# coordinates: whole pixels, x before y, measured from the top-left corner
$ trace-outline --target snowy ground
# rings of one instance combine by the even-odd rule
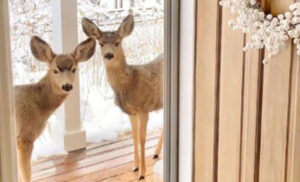
[[[121,135],[127,134],[131,131],[129,117],[121,111],[114,103],[114,98],[113,93],[107,81],[104,67],[100,56],[99,47],[97,47],[97,51],[94,57],[88,62],[80,65],[81,119],[83,129],[87,132],[87,142],[101,142],[111,140],[115,140]],[[10,0],[11,35],[13,64],[14,84],[22,84],[33,83],[39,80],[45,73],[47,69],[46,65],[35,60],[32,56],[29,49],[29,40],[32,35],[39,35],[51,45],[52,41],[51,0]],[[134,32],[127,38],[123,42],[124,51],[130,64],[142,64],[150,61],[163,51],[163,6],[156,4],[157,0],[148,0],[144,2],[137,0],[136,3],[137,8],[134,11],[136,22]],[[110,9],[114,7],[111,0],[80,0],[78,3],[78,20],[79,40],[81,41],[87,38],[81,30],[80,21],[82,16],[93,19],[102,29],[111,30],[115,30],[120,22],[128,13],[126,10],[115,13]],[[50,118],[45,130],[36,142],[33,154],[33,160],[43,157],[64,153],[63,146],[64,126],[64,122],[59,120],[55,113]],[[158,111],[150,114],[148,129],[153,130],[159,129],[163,124],[163,111]],[[129,0],[124,0],[124,5],[125,9],[129,7]],[[148,7],[153,7],[151,9],[142,9]]]

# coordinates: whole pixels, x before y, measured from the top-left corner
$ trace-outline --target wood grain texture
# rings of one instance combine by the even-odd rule
[[[195,147],[194,156],[195,160],[194,173],[195,174],[194,181],[197,182],[213,182],[215,173],[214,168],[214,163],[215,157],[214,153],[215,141],[215,127],[217,100],[216,96],[218,83],[218,69],[217,67],[219,63],[218,52],[219,47],[218,40],[219,28],[220,24],[219,19],[219,9],[218,0],[197,0],[197,26],[196,61],[196,70],[195,87],[196,91],[195,116]]]
[[[244,37],[241,32],[231,30],[227,25],[227,21],[233,17],[226,8],[219,16],[215,1],[198,0],[197,21],[197,51],[196,74],[196,103],[195,124],[196,128],[195,139],[195,182],[207,182],[216,181],[215,176],[219,182],[252,182],[256,181],[267,182],[300,182],[300,176],[300,89],[300,65],[298,56],[293,52],[291,44],[279,55],[275,57],[266,65],[261,65],[262,51],[253,50],[243,54],[242,50]],[[288,6],[293,3],[293,0],[262,0],[262,7],[274,15],[286,11]],[[219,36],[218,27],[222,22],[221,36]],[[221,53],[217,44],[221,41]],[[222,55],[218,63],[218,54]],[[218,140],[214,140],[214,136],[218,136]],[[216,165],[217,171],[213,170]],[[217,22],[217,25],[210,22]],[[214,158],[215,153],[218,157]]]
[[[88,146],[87,150],[78,151],[65,156],[59,156],[45,160],[41,160],[37,162],[33,162],[32,169],[33,167],[33,181],[46,182],[58,182],[62,181],[83,182],[92,182],[97,181],[101,182],[108,181],[122,181],[127,182],[136,180],[139,174],[132,172],[133,162],[133,144],[128,138],[117,141],[108,143],[103,145],[95,144]],[[149,137],[146,146],[146,156],[147,154],[146,164],[148,168],[145,181],[152,179],[153,171],[153,166],[157,160],[153,160],[151,156],[153,155],[155,148],[154,142],[156,144],[159,137],[159,132],[149,135]]]
[[[289,9],[288,8],[293,2],[288,0],[284,1],[286,0],[260,0],[262,8],[263,9],[265,13],[270,13],[274,16],[278,16],[277,15],[285,12]]]
[[[260,51],[256,50],[251,50],[246,52],[245,61],[245,71],[244,86],[244,90],[243,125],[242,148],[241,153],[242,151],[241,158],[241,182],[254,182],[255,162],[256,152],[255,154],[256,146],[256,135],[257,125],[259,117],[259,113],[260,85],[262,61],[260,58]],[[247,36],[247,40],[249,40],[251,36]]]
[[[261,147],[260,170],[260,180],[266,182],[283,182],[285,173],[286,139],[287,135],[288,113],[289,91],[290,58],[291,54],[290,46],[280,55],[275,58],[267,65],[265,65],[264,80],[263,98],[262,115]]]
[[[265,13],[270,13],[271,11],[271,0],[260,0],[261,6]]]
[[[13,96],[13,84],[11,56],[10,54],[11,50],[10,42],[10,38],[9,31],[10,33],[9,18],[9,2],[6,0],[2,0],[4,1],[0,1],[0,35],[1,39],[0,44],[0,56],[1,54],[0,63],[0,126],[0,151],[1,155],[0,166],[0,181],[18,182],[17,169],[16,144],[15,120]]]
[[[271,0],[271,12],[273,16],[277,16],[279,14],[284,13],[289,10],[289,6],[295,1],[291,0]]]
[[[300,181],[300,172],[299,174],[300,168],[300,94],[300,68],[299,57],[296,53],[296,49],[294,45],[293,49],[292,70],[291,90],[290,115],[289,131],[287,157],[287,169],[286,173],[287,182],[296,182]]]
[[[244,55],[243,49],[244,41],[244,34],[239,31],[233,31],[226,22],[230,19],[234,18],[229,9],[223,9],[222,22],[222,34],[221,57],[220,96],[219,132],[218,171],[218,182],[239,182],[240,176],[240,153],[242,113],[243,81]]]
[[[288,44],[287,48],[283,50],[281,54],[273,58],[268,64],[264,65],[264,79],[262,111],[261,140],[260,163],[259,180],[265,182],[284,182],[285,178],[286,157],[287,137],[289,106],[291,59],[291,44]],[[272,12],[278,12],[283,10],[281,9],[294,2],[291,0],[272,0]]]

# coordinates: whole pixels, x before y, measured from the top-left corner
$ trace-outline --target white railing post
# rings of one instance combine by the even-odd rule
[[[11,63],[10,48],[9,27],[8,8],[8,4],[7,0],[0,0],[0,35],[1,39],[0,44],[0,91],[0,181],[6,182],[17,182],[18,180],[16,148],[15,123],[14,111],[13,92],[12,70]]]
[[[54,44],[53,48],[56,53],[69,53],[74,50],[78,43],[78,36],[77,13],[77,0],[52,0],[53,29],[53,40]],[[76,74],[76,79],[74,84],[74,88],[66,100],[64,106],[64,110],[62,109],[58,112],[64,112],[64,116],[65,124],[65,130],[64,143],[65,151],[70,152],[75,150],[82,149],[86,147],[86,136],[85,131],[81,130],[80,113],[80,103],[79,80],[79,71]]]

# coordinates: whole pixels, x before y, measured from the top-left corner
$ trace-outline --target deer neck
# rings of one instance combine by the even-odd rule
[[[106,65],[106,69],[108,80],[113,90],[116,92],[124,91],[129,84],[131,83],[132,79],[132,74],[129,65],[127,64],[125,56],[121,56],[119,59],[121,60],[112,60],[114,61],[118,61],[118,64],[108,64]]]
[[[48,72],[36,85],[37,89],[40,90],[41,97],[42,101],[42,107],[45,111],[49,111],[52,112],[58,108],[62,103],[67,96],[68,94],[63,92],[55,85],[51,81],[49,74]]]

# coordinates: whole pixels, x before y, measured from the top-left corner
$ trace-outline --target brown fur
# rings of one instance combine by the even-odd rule
[[[123,38],[132,32],[134,24],[133,16],[130,15],[125,18],[117,31],[113,32],[103,32],[94,24],[89,20],[85,18],[82,21],[84,32],[89,36],[97,38],[101,47],[101,53],[105,63],[108,80],[115,93],[116,103],[125,113],[129,114],[132,126],[132,132],[134,140],[135,158],[135,169],[140,169],[140,180],[145,176],[146,167],[145,162],[145,151],[146,131],[149,112],[156,110],[161,109],[163,105],[163,54],[159,55],[156,59],[145,65],[128,65],[121,44]],[[157,157],[161,150],[162,144],[162,135],[157,147],[155,155]],[[106,54],[113,54],[113,59],[106,58]],[[140,154],[139,151],[138,142],[140,147]]]
[[[68,84],[72,84],[77,66],[79,62],[88,60],[93,54],[95,50],[95,39],[90,39],[80,44],[72,54],[60,55],[55,55],[48,44],[38,37],[33,36],[31,40],[31,49],[34,56],[39,60],[48,63],[49,69],[47,73],[38,83],[25,85],[16,86],[14,89],[15,97],[15,103],[17,134],[18,157],[18,161],[20,173],[20,181],[25,182],[31,182],[31,167],[30,165],[34,142],[44,130],[47,121],[50,116],[61,104],[67,96],[69,94],[62,90],[61,85],[62,81],[66,80]]]
[[[154,61],[145,65],[141,66],[128,65],[118,69],[124,69],[123,71],[114,69],[107,69],[108,80],[116,94],[116,101],[123,111],[131,115],[135,115],[142,112],[150,112],[156,110],[161,109],[163,105],[162,90],[162,86],[163,59],[161,55]]]

